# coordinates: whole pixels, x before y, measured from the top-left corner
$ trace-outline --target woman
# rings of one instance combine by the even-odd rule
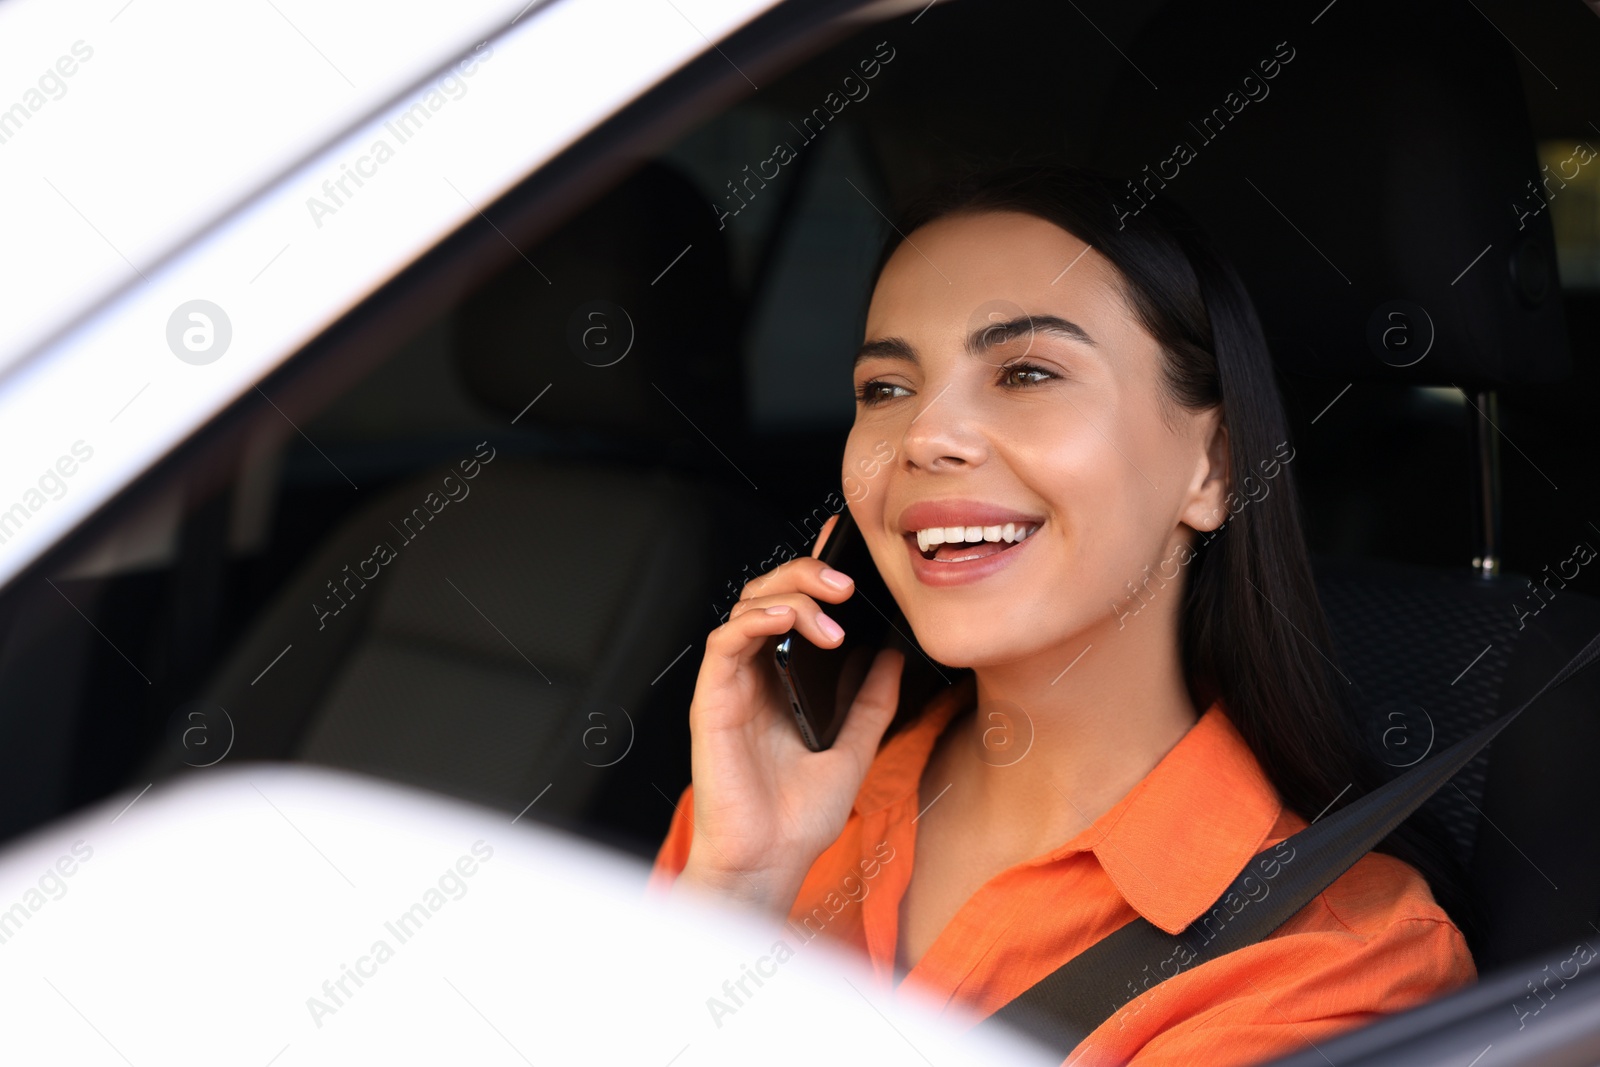
[[[655,884],[722,893],[863,949],[880,978],[986,1015],[1107,934],[1139,916],[1174,934],[1207,910],[1251,857],[1381,780],[1345,712],[1293,502],[1291,448],[1262,333],[1241,283],[1182,214],[1161,200],[1130,217],[1110,180],[1070,168],[1023,167],[955,184],[902,221],[875,283],[855,372],[857,415],[843,456],[846,474],[889,442],[895,457],[850,505],[878,567],[930,658],[970,672],[880,746],[895,712],[900,655],[881,652],[833,748],[816,754],[803,747],[766,656],[770,637],[792,630],[826,648],[843,636],[822,608],[850,596],[853,582],[812,557],[791,561],[753,583],[708,642],[691,709],[693,780],[656,862]],[[1074,1065],[1253,1063],[1440,994],[1476,977],[1465,939],[1418,872],[1438,859],[1397,833],[1266,940],[1180,974],[1132,999],[1073,1052]]]

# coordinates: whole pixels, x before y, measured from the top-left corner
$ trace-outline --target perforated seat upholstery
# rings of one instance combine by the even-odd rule
[[[1525,578],[1508,576],[1486,581],[1465,570],[1441,570],[1374,561],[1318,559],[1316,565],[1319,593],[1336,640],[1335,657],[1350,680],[1354,704],[1373,749],[1397,771],[1454,743],[1529,697],[1596,633],[1600,633],[1600,601],[1559,588],[1541,610]],[[1465,868],[1485,926],[1477,957],[1481,971],[1581,935],[1600,917],[1600,849],[1595,848],[1594,828],[1600,825],[1600,791],[1593,788],[1595,755],[1600,752],[1600,673],[1590,669],[1536,703],[1425,806],[1441,819]]]

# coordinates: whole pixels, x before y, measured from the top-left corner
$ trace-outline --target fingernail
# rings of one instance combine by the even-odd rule
[[[791,611],[790,606],[781,604],[770,606],[764,609],[765,613],[771,615],[779,615],[786,614]]]
[[[842,628],[833,620],[825,614],[819,613],[816,617],[816,623],[823,635],[833,640],[841,639],[844,635]]]
[[[841,572],[831,568],[825,568],[820,575],[821,579],[826,583],[836,588],[843,589],[850,587],[853,580]]]

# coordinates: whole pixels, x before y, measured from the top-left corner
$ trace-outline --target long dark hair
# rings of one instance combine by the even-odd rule
[[[1386,776],[1379,760],[1361,741],[1342,678],[1336,678],[1329,630],[1316,593],[1301,523],[1292,464],[1278,465],[1276,489],[1228,518],[1225,529],[1201,547],[1198,539],[1180,612],[1181,653],[1193,700],[1202,709],[1218,698],[1285,804],[1304,818],[1320,813],[1342,795],[1345,804],[1382,783]],[[1164,353],[1163,383],[1171,402],[1196,412],[1220,405],[1229,436],[1231,488],[1241,496],[1262,478],[1256,464],[1283,457],[1274,451],[1290,434],[1265,336],[1242,280],[1188,214],[1168,199],[1157,199],[1136,212],[1117,180],[1078,167],[1031,164],[964,175],[926,194],[903,213],[879,260],[874,280],[906,234],[949,215],[1007,211],[1039,217],[1076,236],[1112,263],[1123,279],[1126,300]],[[1377,847],[1420,870],[1438,902],[1472,941],[1477,925],[1459,860],[1441,844],[1445,835],[1420,811]]]

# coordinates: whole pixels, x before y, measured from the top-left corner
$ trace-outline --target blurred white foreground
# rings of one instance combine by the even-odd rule
[[[733,910],[664,904],[644,898],[644,867],[521,819],[349,775],[300,767],[263,765],[201,771],[185,782],[122,795],[13,845],[0,855],[0,1060],[10,1063],[56,1062],[89,1065],[449,1063],[638,1065],[837,1063],[1037,1064],[1058,1062],[994,1035],[970,1035],[877,987],[865,969],[829,946]],[[710,1011],[710,997],[730,1006],[742,977],[745,991],[733,1013]]]

